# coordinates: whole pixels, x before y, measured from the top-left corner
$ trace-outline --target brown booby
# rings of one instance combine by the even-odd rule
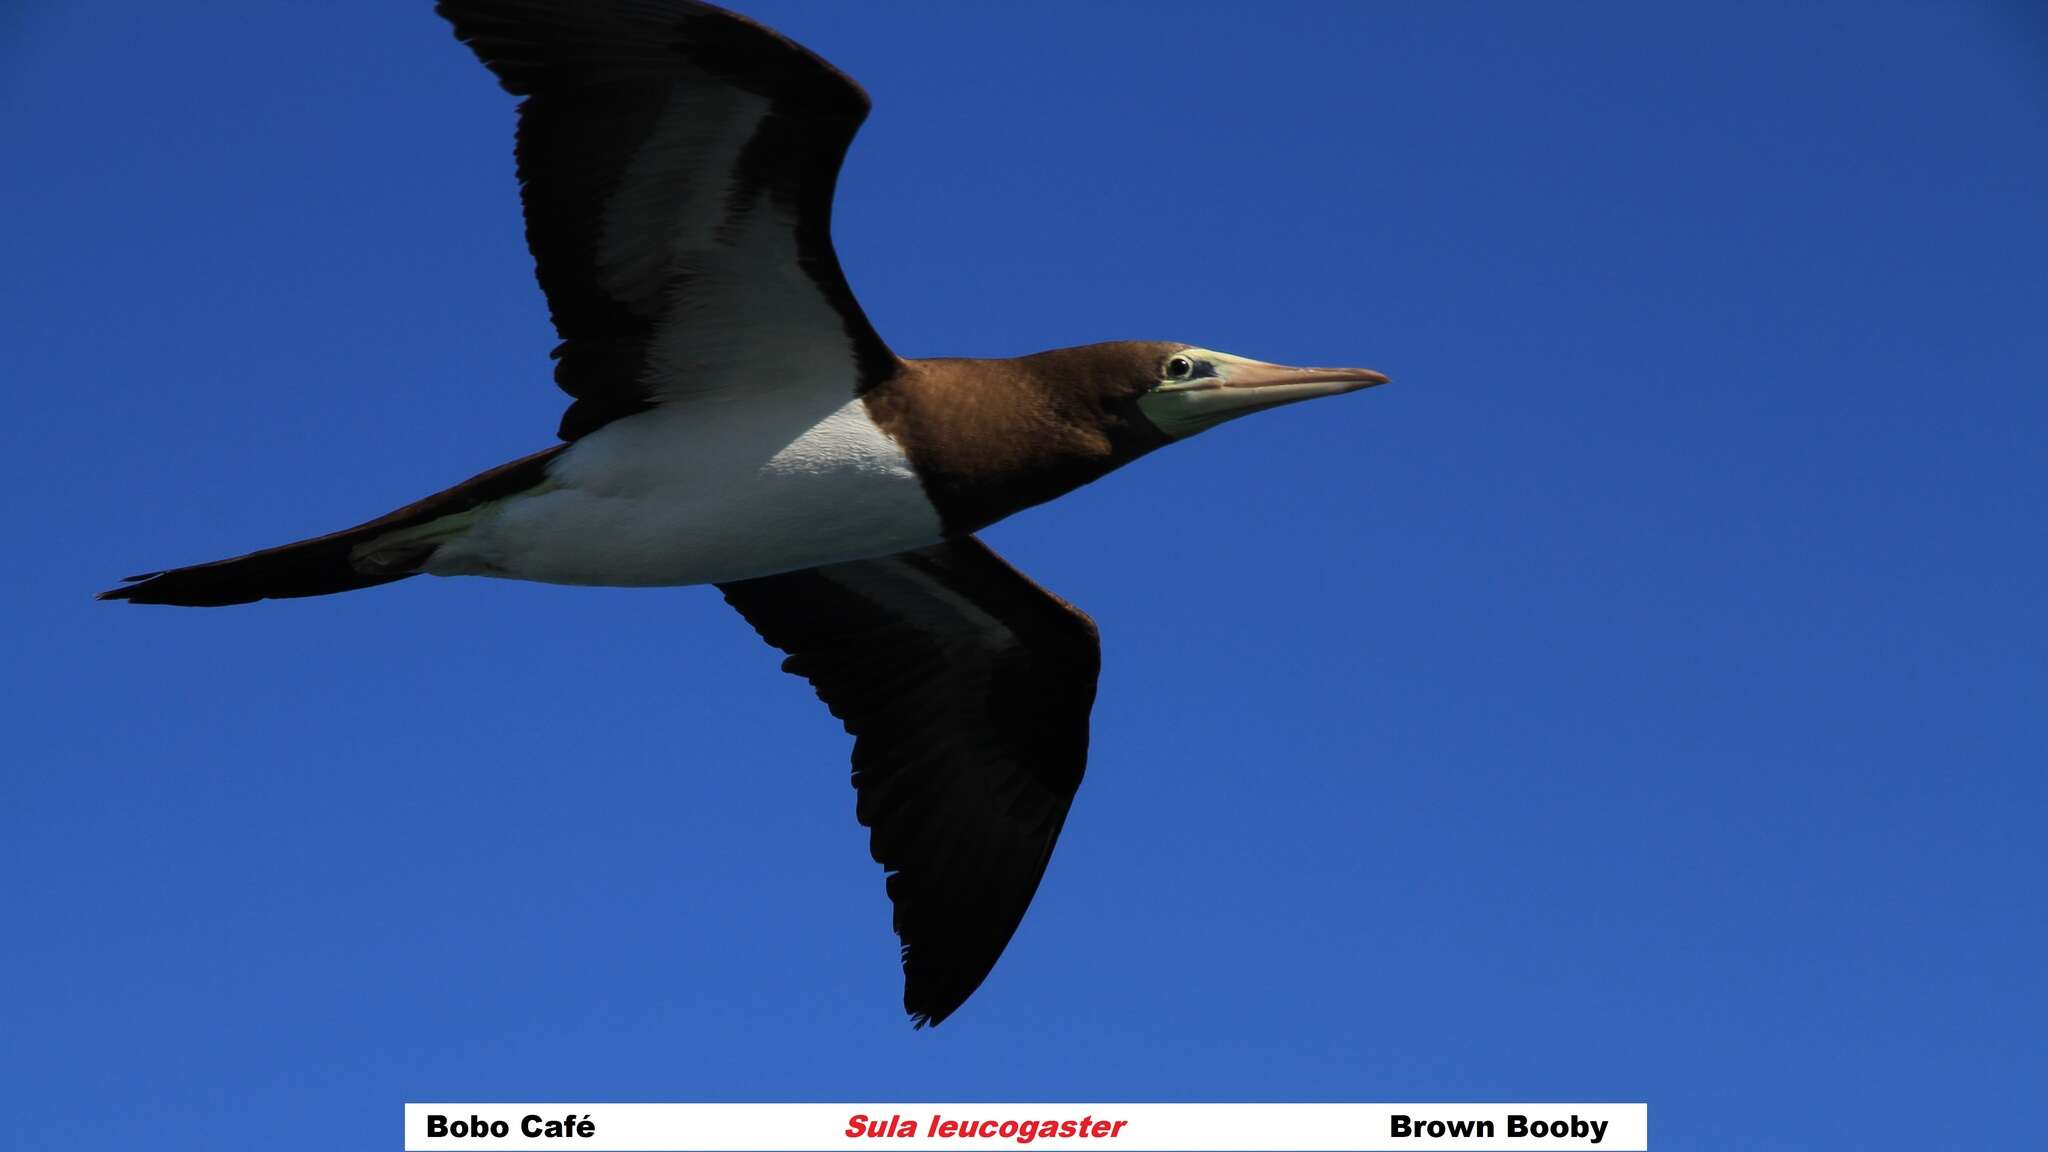
[[[1282,367],[1175,342],[1112,342],[1000,360],[898,358],[870,326],[844,278],[829,235],[836,173],[870,103],[860,86],[799,45],[743,17],[695,0],[441,0],[437,9],[519,104],[515,154],[529,245],[558,336],[554,380],[571,398],[554,445],[354,528],[226,560],[135,576],[102,599],[211,607],[364,588],[424,573],[612,586],[715,584],[852,733],[856,813],[886,874],[905,976],[904,1006],[918,1025],[941,1022],[980,985],[1014,933],[1039,883],[1083,773],[1100,653],[1094,621],[1006,564],[972,534],[1006,516],[1073,490],[1161,446],[1251,412],[1384,383],[1373,370]]]

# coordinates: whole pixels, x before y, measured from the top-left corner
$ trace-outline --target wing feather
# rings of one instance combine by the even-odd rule
[[[811,681],[821,698],[856,738],[852,759],[857,819],[870,830],[871,855],[885,867],[906,978],[904,1005],[919,1026],[943,1020],[981,984],[1014,933],[1036,890],[1083,774],[1099,663],[1097,632],[1090,618],[1019,573],[970,537],[896,555],[723,585],[725,596],[771,644],[788,654],[784,668]]]
[[[437,9],[507,90],[522,97],[515,150],[529,245],[557,333],[555,381],[573,400],[559,431],[568,440],[651,406],[726,390],[795,381],[880,379],[897,363],[852,297],[830,239],[831,206],[838,168],[870,105],[860,87],[806,49],[743,17],[694,0],[442,0]]]

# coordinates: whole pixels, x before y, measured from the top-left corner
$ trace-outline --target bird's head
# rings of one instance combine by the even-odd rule
[[[1142,376],[1134,402],[1145,419],[1170,439],[1179,440],[1244,415],[1305,400],[1351,392],[1387,382],[1388,378],[1375,370],[1352,368],[1291,367],[1252,360],[1203,348],[1181,345],[1153,345],[1149,354],[1136,357]]]
[[[869,395],[869,403],[892,433],[906,438],[926,486],[955,528],[973,529],[1068,492],[1167,444],[1253,412],[1386,383],[1388,377],[1368,369],[1288,367],[1170,342],[1113,342],[1058,349],[1007,360],[924,359],[907,364],[902,387]]]
[[[1388,382],[1378,371],[1356,368],[1293,367],[1263,362],[1182,343],[1149,341],[1119,341],[1052,350],[1001,363],[1030,382],[1019,394],[1041,398],[1051,406],[1047,411],[1072,428],[1104,432],[1111,466],[1244,415],[1305,400],[1350,392]]]

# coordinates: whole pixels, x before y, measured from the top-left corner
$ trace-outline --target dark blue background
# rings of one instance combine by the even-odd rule
[[[935,1034],[906,1027],[881,878],[852,815],[844,734],[715,594],[420,580],[334,599],[209,612],[96,605],[88,595],[126,572],[209,559],[351,524],[547,442],[561,406],[511,180],[511,102],[423,4],[13,4],[0,19],[8,443],[5,689],[14,763],[0,776],[6,1125],[19,1147],[393,1147],[404,1099],[1649,1100],[1659,1149],[2030,1145],[2044,1060],[2044,518],[2048,305],[2048,22],[2037,5],[862,5],[757,1],[747,6],[860,78],[877,105],[841,181],[837,238],[877,328],[901,353],[1002,355],[1113,337],[1177,338],[1264,359],[1380,367],[1396,385],[1234,424],[988,533],[997,548],[1102,621],[1106,660],[1090,771],[1036,906],[986,988]]]

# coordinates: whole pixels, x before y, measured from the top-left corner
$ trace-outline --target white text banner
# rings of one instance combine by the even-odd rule
[[[537,1103],[409,1103],[404,1106],[404,1148],[409,1152],[445,1150],[578,1149],[611,1152],[796,1152],[823,1149],[903,1150],[907,1152],[1075,1152],[1376,1152],[1380,1150],[1494,1150],[1599,1149],[1603,1152],[1647,1151],[1647,1105],[1640,1103],[1434,1104],[1130,1104],[800,1103],[775,1104]]]

